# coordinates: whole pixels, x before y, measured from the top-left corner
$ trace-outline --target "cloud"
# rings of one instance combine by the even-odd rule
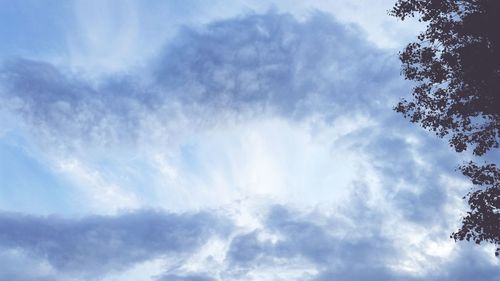
[[[164,260],[164,273],[151,277],[163,280],[363,280],[452,280],[479,275],[485,280],[495,280],[498,271],[480,248],[459,249],[446,237],[455,229],[462,205],[458,199],[464,189],[464,182],[451,174],[457,160],[443,143],[411,127],[390,109],[395,99],[407,91],[407,85],[400,81],[397,64],[391,54],[377,48],[361,38],[357,27],[341,25],[330,16],[318,12],[301,21],[289,15],[270,12],[262,15],[253,14],[216,22],[202,27],[180,29],[151,63],[138,71],[90,80],[49,63],[24,59],[11,60],[0,70],[2,108],[26,122],[18,128],[4,120],[4,126],[26,131],[27,138],[41,148],[42,159],[73,179],[90,192],[88,205],[99,204],[98,212],[112,207],[116,216],[86,216],[78,220],[3,213],[0,217],[0,246],[10,251],[3,258],[14,264],[26,259],[38,269],[31,276],[18,271],[6,271],[5,276],[22,280],[55,276],[111,276],[116,272],[157,259]],[[167,209],[206,209],[213,206],[237,209],[228,218],[215,216],[208,211],[191,214],[174,214],[139,210],[125,214],[116,210],[123,207],[160,206]],[[258,201],[261,195],[270,201],[284,202],[283,206],[240,209],[235,200]],[[304,211],[299,208],[320,202],[332,208]],[[465,266],[471,259],[478,261],[471,268]],[[292,201],[301,207],[295,209],[286,204]],[[227,227],[232,218],[239,227]]]
[[[199,275],[189,275],[185,276],[173,275],[166,275],[157,280],[158,281],[214,281],[216,280],[212,278],[207,276]]]
[[[344,26],[337,23],[330,16],[318,13],[303,22],[298,21],[290,15],[280,15],[270,13],[262,15],[252,15],[211,24],[199,31],[187,30],[181,32],[175,42],[165,48],[153,72],[156,82],[164,92],[171,93],[186,103],[201,103],[206,107],[213,106],[216,110],[223,109],[245,110],[249,108],[268,109],[285,116],[300,117],[309,115],[313,112],[328,113],[337,116],[345,113],[345,105],[350,104],[350,112],[368,108],[378,100],[383,98],[388,84],[395,83],[397,70],[393,65],[389,56],[359,37],[359,30],[351,26]],[[373,95],[366,95],[367,91],[377,93]]]
[[[434,256],[425,249],[427,243],[435,243],[445,245],[451,242],[432,235],[419,242],[419,247],[415,248],[408,244],[412,233],[407,233],[405,237],[395,237],[385,228],[388,226],[404,228],[415,223],[401,219],[395,222],[380,216],[379,211],[362,204],[370,215],[365,217],[356,217],[362,210],[351,209],[349,213],[338,212],[327,215],[316,212],[299,211],[282,206],[276,206],[269,209],[265,222],[261,228],[237,235],[231,242],[227,255],[227,261],[231,266],[229,270],[244,280],[260,271],[267,272],[268,281],[282,278],[297,266],[302,265],[309,269],[291,280],[369,280],[465,280],[479,276],[486,280],[495,280],[499,272],[498,268],[491,259],[484,255],[482,250],[470,245],[465,247],[453,246],[452,254],[445,257]],[[413,252],[407,255],[400,243],[408,243],[406,247],[411,247]],[[422,263],[420,268],[412,270],[406,266],[413,263]],[[434,230],[422,230],[430,234]],[[346,217],[356,221],[351,223]],[[417,257],[423,257],[420,261]]]
[[[484,280],[495,280],[499,272],[497,262],[482,249],[473,245],[457,245],[434,235],[435,230],[423,228],[418,229],[425,238],[412,246],[411,237],[415,234],[408,232],[404,237],[395,235],[389,228],[396,226],[402,229],[418,228],[418,223],[408,221],[401,217],[395,220],[381,215],[380,211],[362,202],[358,207],[347,211],[336,208],[329,213],[324,210],[310,210],[296,209],[280,205],[251,211],[251,215],[259,221],[259,225],[249,230],[245,227],[235,227],[233,215],[227,212],[203,212],[187,214],[173,214],[143,210],[109,217],[95,216],[67,219],[52,216],[39,217],[8,213],[0,214],[0,245],[2,252],[0,259],[8,267],[0,272],[0,277],[28,280],[35,278],[42,280],[133,280],[138,277],[146,280],[168,281],[249,280],[256,278],[263,280],[329,280],[333,279],[352,280],[362,280],[368,277],[375,281],[382,280],[468,280],[478,275]],[[446,248],[451,243],[451,253],[445,256],[434,255],[427,246],[431,244]],[[129,274],[122,273],[144,263],[152,263]],[[16,270],[20,264],[30,265],[29,270]],[[153,273],[150,268],[160,269],[161,274]]]
[[[276,196],[291,194],[298,199],[316,197],[308,191],[313,184],[325,195],[332,185],[338,190],[343,188],[366,157],[362,154],[353,155],[346,147],[341,148],[336,140],[361,128],[376,130],[390,110],[390,102],[399,90],[404,89],[393,57],[362,39],[357,27],[340,25],[333,17],[318,12],[301,21],[290,15],[270,12],[265,14],[252,14],[220,21],[196,28],[183,27],[165,46],[155,59],[140,70],[131,70],[127,75],[116,74],[89,80],[76,73],[49,63],[25,59],[15,59],[5,64],[0,72],[2,108],[24,121],[25,127],[6,123],[4,127],[25,131],[25,136],[38,147],[48,166],[70,178],[68,181],[89,191],[81,193],[88,198],[92,209],[102,212],[127,207],[149,206],[153,200],[141,198],[144,194],[154,192],[154,198],[171,198],[167,206],[198,204],[188,191],[195,190],[206,192],[201,198],[210,198],[214,186],[228,197],[222,204],[254,193]],[[191,197],[184,203],[170,195]],[[110,195],[103,200],[97,200],[103,193]],[[113,207],[101,201],[118,202]],[[296,187],[301,193],[286,192]],[[217,156],[217,162],[206,158]],[[318,161],[323,167],[312,167]]]
[[[1,280],[29,281],[34,280],[47,281],[51,280],[58,281],[62,280],[58,274],[42,262],[33,259],[18,251],[1,248],[0,260],[1,264],[0,277]]]
[[[123,269],[136,263],[160,257],[173,256],[181,257],[190,255],[206,242],[212,235],[223,235],[228,232],[231,226],[229,222],[216,216],[204,212],[189,214],[171,214],[153,211],[140,211],[131,213],[126,213],[111,217],[97,216],[88,216],[81,219],[64,219],[52,216],[46,217],[39,217],[9,213],[1,213],[0,218],[0,244],[3,248],[21,251],[40,260],[46,260],[55,270],[60,271],[91,276]]]
[[[251,270],[257,266],[284,266],[281,270],[286,271],[288,266],[298,263],[307,264],[318,271],[318,278],[330,271],[339,274],[343,272],[365,272],[367,276],[374,272],[380,271],[390,275],[391,271],[387,266],[392,258],[398,255],[397,249],[392,245],[389,238],[384,236],[377,227],[378,223],[366,219],[358,220],[355,228],[341,221],[340,216],[322,217],[321,215],[304,213],[281,206],[276,206],[270,209],[263,228],[248,234],[243,234],[233,239],[228,254],[228,261],[238,267],[243,267]],[[364,233],[355,233],[349,234],[350,231],[356,232],[363,229]],[[351,210],[354,214],[357,210]],[[341,215],[350,216],[346,213]],[[283,260],[290,261],[282,263]]]
[[[141,133],[145,126],[141,121],[149,117],[168,124],[170,119],[177,119],[186,113],[193,118],[193,113],[197,113],[200,120],[206,120],[207,115],[214,114],[220,118],[229,112],[242,111],[253,115],[269,112],[292,118],[301,118],[319,113],[331,117],[360,111],[369,112],[391,92],[390,88],[401,84],[395,67],[388,55],[358,37],[359,31],[354,27],[340,25],[330,16],[318,12],[302,23],[291,16],[269,13],[261,15],[252,15],[213,23],[199,30],[184,28],[171,40],[153,63],[141,72],[151,74],[144,79],[144,74],[117,76],[102,80],[97,85],[47,63],[23,59],[12,60],[4,65],[1,72],[4,98],[33,124],[42,127],[65,141],[76,138],[85,138],[110,144],[146,135]],[[176,112],[176,104],[180,104],[182,112]]]
[[[46,133],[45,138],[49,138],[53,134],[52,142],[59,139],[61,144],[70,139],[75,141],[84,136],[91,140],[98,138],[104,139],[105,143],[125,136],[125,132],[112,127],[117,126],[127,130],[126,122],[130,108],[127,104],[127,95],[122,98],[98,91],[89,83],[81,80],[77,77],[66,75],[54,66],[48,63],[23,59],[13,59],[4,64],[1,74],[4,98],[4,109],[14,109],[22,114],[31,125],[41,134]],[[137,121],[136,117],[129,122]]]

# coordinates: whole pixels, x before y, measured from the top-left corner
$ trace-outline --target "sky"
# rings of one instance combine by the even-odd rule
[[[500,280],[500,260],[494,256],[494,246],[452,241],[448,236],[459,227],[467,206],[462,198],[470,188],[468,180],[457,173],[456,167],[472,156],[453,152],[447,143],[404,119],[391,109],[399,99],[409,95],[412,85],[401,77],[398,52],[424,27],[415,21],[400,22],[386,14],[394,0],[269,1],[265,0],[75,1],[4,1],[0,2],[0,213],[0,280],[18,281],[39,280],[164,281],[273,280],[341,281]]]

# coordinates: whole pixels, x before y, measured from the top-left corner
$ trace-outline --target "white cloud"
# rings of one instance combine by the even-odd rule
[[[6,248],[22,248],[50,264],[54,270],[72,275],[89,274],[109,278],[133,278],[148,271],[161,280],[269,280],[310,279],[436,280],[451,279],[471,271],[459,268],[467,262],[467,254],[485,261],[478,250],[461,250],[442,239],[452,232],[462,208],[450,191],[459,182],[451,172],[456,160],[443,143],[413,129],[390,110],[391,102],[408,88],[399,81],[396,65],[388,53],[359,37],[359,29],[338,24],[328,15],[319,13],[300,19],[271,12],[261,15],[252,14],[193,28],[185,28],[166,45],[151,65],[146,63],[145,72],[106,76],[96,83],[43,62],[20,60],[6,64],[0,75],[5,86],[0,96],[10,108],[2,109],[20,119],[27,140],[39,147],[48,166],[58,171],[85,195],[92,213],[115,213],[114,217],[84,216],[81,220],[8,215],[1,217],[9,227],[0,232],[0,240]],[[117,11],[106,4],[94,2],[98,6],[80,9],[81,40],[85,42],[75,52],[76,64],[114,72],[148,56],[140,52],[142,17],[132,2]],[[145,206],[177,212],[200,210],[202,217],[139,211]],[[227,217],[233,221],[217,238],[212,231]],[[487,277],[496,276],[497,270],[489,266],[474,265]],[[345,3],[340,13],[346,15],[358,7]],[[359,16],[345,17],[345,21],[361,21]],[[136,213],[122,214],[120,209],[135,209]],[[213,219],[207,212],[224,214]],[[381,44],[394,44],[386,37]],[[129,61],[129,53],[140,53]],[[124,46],[107,45],[108,40]],[[385,25],[381,20],[373,28]],[[164,259],[171,254],[174,260]]]
[[[93,168],[85,167],[78,159],[61,159],[56,157],[56,162],[55,166],[59,173],[61,173],[61,177],[67,178],[68,182],[79,189],[85,197],[83,200],[87,201],[90,208],[88,208],[94,212],[113,213],[120,210],[133,209],[140,207],[140,202],[135,194],[114,183],[108,181],[103,177],[99,171]]]
[[[415,37],[422,26],[412,21],[401,22],[388,16],[387,11],[394,5],[395,0],[359,1],[298,1],[294,0],[278,1],[211,1],[209,5],[206,1],[195,0],[187,1],[150,1],[146,3],[131,0],[123,1],[77,1],[73,2],[73,21],[67,22],[68,59],[54,58],[54,62],[69,65],[74,69],[82,70],[87,76],[97,78],[101,75],[116,72],[127,72],[131,68],[143,66],[145,61],[151,60],[164,45],[172,40],[180,28],[186,26],[199,28],[208,23],[251,13],[263,13],[273,10],[282,13],[289,13],[304,21],[317,11],[333,14],[341,23],[359,26],[370,43],[382,48],[396,49],[401,47]]]

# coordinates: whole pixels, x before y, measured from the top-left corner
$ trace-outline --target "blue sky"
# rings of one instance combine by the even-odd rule
[[[221,280],[500,280],[500,263],[490,246],[456,243],[447,237],[458,228],[466,206],[461,198],[469,189],[468,181],[453,170],[468,157],[452,152],[445,140],[437,139],[392,111],[393,105],[410,91],[412,85],[401,78],[397,51],[413,38],[422,26],[414,22],[399,22],[386,14],[393,1],[232,1],[0,1],[0,123],[0,280],[204,281]]]

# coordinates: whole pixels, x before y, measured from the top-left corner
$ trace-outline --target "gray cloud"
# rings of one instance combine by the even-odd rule
[[[366,109],[385,94],[388,82],[397,77],[397,71],[388,54],[378,50],[360,38],[360,31],[351,26],[344,26],[337,23],[328,15],[318,13],[304,22],[299,22],[291,16],[271,14],[253,15],[212,24],[201,31],[187,30],[181,33],[173,46],[168,46],[161,57],[154,73],[157,82],[166,92],[175,92],[184,101],[211,104],[218,108],[244,109],[250,106],[270,107],[278,113],[294,116],[302,116],[316,110],[325,111],[337,115],[346,110]],[[351,108],[342,108],[349,104]]]
[[[122,270],[141,262],[163,257],[177,258],[173,264],[165,264],[165,273],[155,278],[159,281],[245,280],[263,268],[276,268],[281,274],[299,264],[304,268],[317,269],[317,274],[304,275],[297,280],[364,280],[368,278],[375,281],[390,280],[396,281],[411,280],[470,280],[476,278],[489,281],[498,280],[500,271],[478,247],[466,244],[456,249],[455,253],[445,259],[427,256],[428,261],[438,264],[440,268],[418,275],[398,270],[392,266],[394,261],[410,258],[401,254],[403,249],[397,246],[393,237],[381,230],[384,222],[378,211],[361,202],[357,206],[367,211],[355,209],[348,213],[322,215],[316,212],[305,212],[282,206],[271,207],[262,221],[262,226],[248,233],[233,235],[235,229],[227,218],[202,213],[190,214],[171,214],[149,211],[142,211],[110,217],[90,216],[79,219],[64,219],[53,217],[39,217],[2,213],[0,217],[0,240],[2,268],[0,278],[8,280],[65,280],[63,276],[86,280],[96,280],[105,275]],[[189,258],[215,236],[229,244],[225,257],[224,264],[210,267],[196,267],[198,271],[191,271]],[[355,215],[356,224],[350,224],[341,217]],[[262,234],[277,235],[277,240],[263,238]],[[43,265],[45,260],[53,268],[48,271]],[[22,265],[30,267],[25,270],[16,270]]]
[[[449,154],[445,144],[411,128],[406,121],[390,112],[391,100],[401,95],[406,89],[400,79],[397,65],[391,55],[376,49],[361,39],[355,27],[343,26],[327,15],[317,14],[302,22],[290,16],[270,13],[263,15],[251,15],[218,22],[197,30],[185,27],[141,75],[108,77],[94,84],[48,63],[19,59],[5,64],[0,73],[4,106],[15,109],[35,128],[47,130],[55,142],[66,142],[95,140],[109,144],[139,137],[144,116],[158,119],[162,125],[176,121],[178,104],[183,114],[208,122],[219,122],[223,113],[248,114],[272,113],[290,119],[298,119],[319,113],[328,120],[360,112],[378,123],[376,127],[356,131],[341,138],[333,145],[344,145],[365,155],[379,175],[387,205],[404,218],[404,222],[420,226],[441,226],[440,237],[445,237],[454,230],[442,215],[448,196],[446,187],[439,183],[440,176],[449,176],[458,159]],[[320,274],[307,279],[320,280],[498,280],[499,272],[478,249],[467,246],[460,250],[436,272],[420,278],[396,272],[388,266],[389,261],[397,258],[401,251],[381,229],[387,214],[368,205],[370,180],[361,174],[354,185],[348,208],[340,212],[354,223],[350,226],[338,219],[297,212],[285,207],[272,207],[261,229],[234,236],[226,254],[227,268],[221,269],[237,276],[264,264],[273,265],[297,259],[319,269]],[[55,269],[73,274],[99,274],[165,255],[188,255],[198,250],[212,235],[226,230],[226,224],[208,213],[177,215],[144,211],[112,217],[86,217],[79,220],[6,214],[0,214],[0,245],[8,250],[17,249],[39,260],[47,260]],[[162,275],[159,280],[216,280],[211,276],[190,272]],[[6,270],[0,276],[9,280],[51,279],[51,274],[25,275],[18,271]],[[268,232],[277,234],[281,238],[274,242],[260,239],[259,235]],[[407,136],[414,136],[418,144],[407,143]],[[408,184],[412,189],[399,189],[400,184]],[[1,256],[9,261],[16,260],[10,256]],[[349,232],[341,234],[335,232],[341,229]]]
[[[214,281],[216,280],[208,276],[200,275],[177,275],[169,274],[163,276],[159,279],[156,281]]]
[[[351,237],[335,234],[335,230],[347,229],[346,224],[333,217],[318,217],[318,215],[310,215],[295,211],[282,206],[276,206],[270,209],[264,229],[259,230],[277,234],[280,239],[275,242],[261,241],[257,238],[258,231],[238,236],[232,240],[228,255],[229,262],[238,267],[250,268],[258,264],[272,264],[275,259],[292,259],[297,258],[306,260],[324,272],[318,278],[326,274],[330,271],[340,274],[344,272],[364,272],[368,275],[376,270],[388,275],[393,273],[386,267],[388,259],[396,255],[397,251],[388,239],[379,232],[378,223],[366,219],[358,221]]]
[[[57,281],[61,280],[57,273],[51,272],[43,269],[43,264],[42,264],[23,254],[0,247],[0,280],[27,281],[37,280],[44,281]]]
[[[139,123],[137,112],[145,106],[141,99],[142,93],[136,93],[137,85],[130,81],[127,77],[110,79],[105,85],[97,87],[75,75],[64,72],[49,63],[24,59],[11,59],[4,64],[0,72],[0,79],[3,97],[3,109],[13,109],[21,114],[32,127],[39,132],[46,130],[49,134],[54,136],[53,141],[59,139],[61,143],[69,141],[74,142],[101,139],[105,144],[135,137],[135,133]],[[45,134],[46,139],[51,137]]]
[[[415,275],[409,272],[398,271],[395,267],[391,267],[394,261],[404,259],[401,255],[402,249],[397,247],[394,240],[386,233],[380,231],[384,221],[373,208],[368,211],[379,219],[371,220],[371,215],[363,218],[357,217],[354,228],[348,226],[335,216],[327,217],[316,214],[309,214],[280,206],[274,206],[270,211],[263,228],[249,233],[236,236],[232,241],[227,255],[228,263],[232,264],[233,268],[245,268],[245,271],[235,271],[245,274],[264,264],[270,267],[283,265],[282,258],[291,262],[297,258],[303,258],[302,263],[308,262],[320,272],[310,279],[315,281],[334,280],[391,280],[395,281],[414,280],[471,280],[475,279],[486,280],[499,280],[500,269],[491,263],[488,257],[480,250],[472,245],[458,248],[454,255],[449,256],[446,260],[429,256],[425,258],[433,260],[440,265],[438,269],[419,275]],[[258,235],[262,231],[276,234],[281,238],[275,242],[259,240]],[[348,233],[340,235],[334,232],[340,229],[349,229]],[[350,213],[359,213],[359,210],[353,209]],[[367,205],[363,204],[363,208],[368,209]],[[286,264],[282,270],[287,270]]]
[[[64,219],[52,216],[46,217],[37,217],[24,215],[4,213],[0,214],[0,246],[8,249],[21,250],[39,259],[46,260],[56,269],[65,272],[88,274],[97,274],[122,269],[135,263],[167,255],[183,255],[192,253],[206,242],[212,236],[218,234],[222,235],[229,231],[230,225],[228,221],[207,213],[185,214],[172,214],[150,211],[141,211],[112,217],[96,216],[91,216],[80,219]]]
[[[176,118],[175,105],[180,104],[182,112],[207,123],[216,122],[224,112],[255,114],[270,112],[290,118],[300,118],[314,114],[321,114],[328,118],[354,112],[373,113],[397,89],[403,88],[393,56],[375,48],[360,37],[360,31],[355,27],[338,24],[332,17],[318,12],[302,23],[289,15],[270,13],[262,15],[249,15],[211,24],[200,30],[184,28],[141,73],[103,78],[97,82],[90,82],[48,63],[23,59],[14,59],[4,64],[0,73],[4,103],[22,113],[25,118],[38,129],[43,128],[49,131],[56,141],[69,142],[78,139],[91,139],[106,143],[135,139],[141,128],[141,118],[152,116],[162,123],[167,123]]]
[[[401,87],[397,67],[392,56],[372,46],[360,37],[361,31],[355,27],[338,24],[330,15],[316,13],[303,23],[290,16],[270,13],[262,15],[252,15],[211,24],[201,31],[187,30],[181,33],[175,43],[166,47],[155,68],[154,75],[159,86],[166,92],[172,92],[186,102],[200,103],[220,109],[244,110],[250,108],[254,110],[269,110],[288,117],[299,118],[315,113],[321,113],[331,117],[359,110],[370,113],[378,103],[393,93],[393,88]]]

